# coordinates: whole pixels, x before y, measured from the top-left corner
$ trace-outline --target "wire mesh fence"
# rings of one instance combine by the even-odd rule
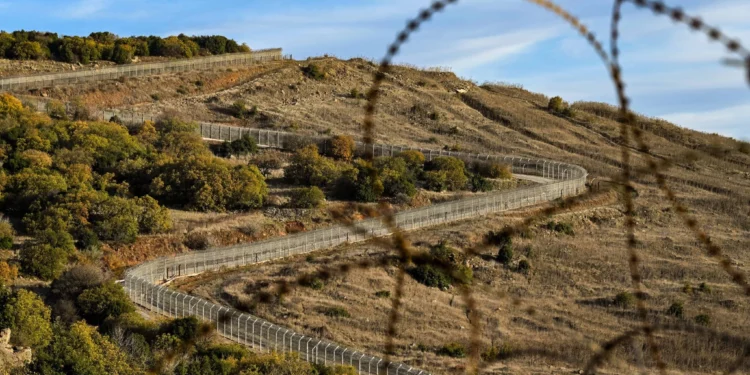
[[[51,87],[62,85],[93,81],[112,79],[117,79],[121,77],[138,77],[203,69],[225,66],[230,66],[278,60],[284,59],[281,48],[254,51],[247,53],[236,53],[188,59],[159,63],[130,64],[107,68],[70,72],[41,74],[2,78],[0,82],[0,90],[34,89]]]
[[[262,351],[295,352],[304,360],[325,365],[351,365],[360,374],[426,374],[426,372],[402,363],[390,362],[332,342],[303,335],[268,321],[229,307],[218,305],[168,288],[164,282],[177,277],[199,274],[206,271],[230,268],[260,263],[349,243],[365,241],[369,238],[388,235],[392,232],[379,218],[358,221],[358,230],[343,225],[245,244],[165,257],[139,265],[127,271],[123,283],[131,299],[136,303],[154,312],[172,317],[195,316],[215,324],[218,333],[229,339]],[[510,191],[500,191],[459,201],[448,202],[401,212],[395,215],[395,226],[407,231],[524,207],[578,194],[585,190],[587,173],[583,168],[569,164],[534,158],[485,154],[475,154],[392,145],[357,143],[358,153],[370,152],[375,155],[391,156],[407,150],[419,150],[430,160],[439,156],[452,156],[467,161],[492,161],[505,163],[511,166],[513,173],[540,176],[550,180],[546,184]],[[288,148],[301,138],[325,146],[326,137],[304,137],[296,134],[278,131],[244,128],[215,124],[200,124],[198,130],[204,138],[225,141],[238,139],[245,135],[253,136],[261,147]]]

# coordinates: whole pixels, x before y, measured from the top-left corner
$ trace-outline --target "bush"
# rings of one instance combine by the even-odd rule
[[[309,145],[300,149],[291,157],[289,165],[284,170],[284,176],[290,183],[305,185],[312,185],[322,187],[332,184],[339,177],[339,173],[334,163],[330,160],[319,155],[318,148],[314,145]]]
[[[333,137],[328,140],[327,146],[328,156],[341,160],[347,161],[351,161],[354,155],[355,147],[355,143],[353,138],[349,136],[343,135],[339,135]]]
[[[489,242],[495,244],[499,245],[498,253],[496,258],[498,262],[507,266],[513,259],[514,255],[512,237],[509,231],[504,229],[504,230],[497,232],[490,232],[489,236]]]
[[[65,272],[51,284],[50,293],[56,299],[66,299],[75,300],[84,291],[102,285],[106,280],[105,276],[101,269],[92,265],[76,265]]]
[[[462,344],[456,343],[450,343],[443,346],[437,350],[436,354],[442,356],[446,356],[454,358],[465,358],[467,353],[466,348]]]
[[[325,284],[323,280],[317,277],[307,276],[302,278],[299,282],[300,285],[316,290],[322,290],[325,286]]]
[[[377,291],[375,294],[376,297],[381,298],[390,298],[391,296],[391,295],[390,291],[386,290],[380,290],[382,291]]]
[[[322,80],[326,78],[326,75],[322,70],[317,64],[310,64],[306,67],[302,68],[304,74],[309,78],[316,80]]]
[[[335,318],[348,318],[352,316],[349,313],[345,308],[341,307],[328,307],[330,308],[325,308],[323,311],[324,315]]]
[[[21,265],[21,269],[25,274],[37,277],[44,280],[52,280],[58,277],[63,271],[68,259],[69,253],[65,248],[57,246],[37,240],[27,241],[21,249],[19,256],[19,260]]]
[[[531,267],[530,263],[526,260],[524,259],[520,261],[519,262],[517,268],[517,272],[527,275],[530,271]]]
[[[49,116],[53,119],[60,120],[68,120],[66,108],[64,104],[60,101],[55,100],[51,100],[46,103],[46,111]]]
[[[750,155],[750,142],[743,141],[739,141],[738,144],[738,151],[741,153],[748,155]]]
[[[509,343],[505,343],[501,346],[497,346],[493,345],[481,353],[481,358],[485,361],[490,362],[498,360],[502,360],[508,358],[513,352],[513,350]]]
[[[139,209],[133,200],[117,197],[108,197],[99,202],[95,210],[90,213],[90,219],[93,225],[94,230],[99,239],[117,242],[118,243],[134,243],[139,232]]]
[[[252,109],[248,109],[246,102],[242,101],[243,100],[238,100],[233,103],[231,107],[234,117],[241,119],[246,119],[256,115],[257,113],[257,107],[253,105]]]
[[[352,88],[350,92],[350,97],[356,99],[360,99],[365,97],[364,93],[360,93],[356,88]]]
[[[172,229],[172,220],[170,212],[166,207],[160,206],[158,202],[150,196],[147,195],[136,199],[136,204],[141,212],[138,215],[138,224],[140,233],[153,234],[165,233]]]
[[[100,325],[108,317],[116,318],[123,314],[135,311],[135,307],[121,286],[111,281],[98,286],[86,290],[78,296],[76,303],[85,319],[93,325]]]
[[[476,172],[483,177],[497,179],[497,178],[504,179],[512,179],[512,170],[510,166],[505,164],[495,163],[477,163],[475,167]]]
[[[468,179],[465,173],[465,165],[463,161],[454,157],[438,157],[425,164],[425,170],[430,171],[437,171],[445,173],[445,184],[447,189],[453,191],[462,189],[467,185]]]
[[[363,160],[358,160],[355,164],[353,169],[349,169],[342,172],[341,177],[337,180],[335,189],[337,197],[347,200],[354,200],[362,202],[375,202],[380,198],[384,191],[383,184],[379,177],[370,163]]]
[[[12,284],[15,279],[17,278],[18,274],[18,268],[14,265],[10,265],[4,261],[0,261],[0,285],[8,285]]]
[[[201,332],[202,323],[196,316],[190,316],[190,317],[175,319],[168,324],[166,330],[170,334],[185,342],[194,342]]]
[[[408,169],[414,172],[419,171],[424,167],[425,160],[426,160],[424,155],[422,152],[414,150],[408,150],[400,153],[395,156],[404,160]]]
[[[575,234],[572,225],[573,224],[562,222],[549,221],[545,226],[546,229],[559,233],[562,233],[567,235],[574,236]]]
[[[211,244],[211,242],[208,234],[203,232],[190,232],[187,236],[183,242],[189,249],[194,250],[205,250],[209,248]]]
[[[51,322],[51,311],[37,294],[24,289],[19,289],[11,295],[6,292],[0,291],[0,329],[9,328],[13,329],[11,338],[14,345],[29,347],[36,349],[46,346],[50,342],[52,335]]]
[[[437,192],[441,192],[447,189],[448,185],[446,173],[441,171],[429,171],[424,173],[424,178],[425,188],[429,190]]]
[[[15,232],[10,223],[7,219],[0,217],[0,249],[11,249],[13,245],[13,240],[15,236]]]
[[[478,174],[475,174],[470,177],[469,183],[471,187],[471,192],[487,192],[492,191],[495,187],[493,183],[485,178]]]
[[[429,287],[435,287],[441,289],[448,289],[452,284],[451,276],[449,275],[441,269],[429,264],[422,264],[409,270],[410,275],[418,282]]]
[[[381,157],[375,160],[375,165],[378,170],[380,178],[383,184],[384,194],[388,196],[395,197],[399,195],[404,195],[408,197],[414,196],[416,192],[414,173],[408,167],[405,160],[401,158]]]
[[[324,205],[325,197],[324,193],[317,187],[313,187],[307,188],[300,188],[292,191],[289,205],[292,207],[301,208],[306,208],[308,209],[320,207]]]
[[[272,170],[281,169],[284,163],[284,159],[283,155],[279,152],[275,150],[268,150],[254,156],[250,163],[256,165],[263,174],[264,176],[268,177]]]
[[[623,308],[628,308],[634,306],[636,302],[636,299],[634,295],[626,291],[617,294],[614,298],[613,302],[615,306]]]
[[[701,282],[698,289],[700,292],[710,294],[712,290],[711,291],[711,287],[704,282]]]
[[[564,107],[563,99],[559,96],[555,96],[550,99],[548,105],[548,109],[552,112],[556,113],[560,113],[563,111]]]
[[[705,314],[696,315],[694,319],[696,324],[704,326],[709,326],[711,323],[711,318],[709,315]]]
[[[666,310],[666,314],[672,316],[679,318],[682,318],[684,315],[684,307],[682,302],[675,302]]]
[[[194,82],[195,86],[199,87],[203,87],[204,85],[204,81],[200,80],[198,80]]]
[[[150,95],[150,97],[153,99],[151,100],[158,101],[162,99],[161,94],[157,93],[155,93]]]
[[[86,121],[93,120],[89,109],[80,99],[76,98],[71,102],[73,113],[73,120],[78,121]]]

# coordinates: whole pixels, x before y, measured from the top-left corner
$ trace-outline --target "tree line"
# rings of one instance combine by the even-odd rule
[[[0,58],[23,60],[53,60],[71,63],[87,64],[91,62],[102,60],[123,64],[131,62],[134,57],[157,56],[176,58],[184,58],[242,52],[249,52],[250,48],[245,44],[239,44],[234,40],[220,35],[204,36],[187,36],[183,34],[163,38],[156,36],[143,36],[121,37],[109,32],[93,32],[88,37],[58,35],[58,33],[22,30],[10,32],[0,31]]]

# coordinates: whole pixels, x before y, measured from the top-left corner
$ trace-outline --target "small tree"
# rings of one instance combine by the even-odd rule
[[[52,336],[52,332],[50,320],[51,316],[51,311],[37,294],[23,289],[19,289],[8,299],[0,305],[0,328],[11,328],[13,332],[12,338],[13,342],[17,345],[35,348],[45,347],[50,341]]]
[[[46,111],[49,116],[54,119],[59,120],[68,120],[68,117],[65,105],[60,101],[55,100],[51,100],[46,103]]]
[[[635,296],[629,292],[625,291],[625,292],[618,293],[615,297],[613,301],[614,305],[623,308],[628,308],[634,305],[636,301]]]
[[[517,270],[518,272],[523,274],[526,275],[530,272],[531,268],[531,266],[527,259],[523,259],[518,263]]]
[[[425,157],[423,153],[419,151],[413,150],[408,150],[400,153],[395,156],[402,159],[405,161],[408,168],[413,171],[417,171],[421,170],[424,166],[425,161]]]
[[[4,261],[0,261],[0,285],[8,285],[12,283],[16,279],[18,275],[18,268],[14,265],[10,265]]]
[[[679,318],[682,318],[684,315],[684,306],[682,302],[675,302],[667,309],[666,314],[669,315]]]
[[[77,304],[82,314],[91,324],[98,325],[102,323],[108,317],[116,318],[123,314],[135,311],[135,308],[121,286],[111,281],[96,287],[86,290],[77,297]]]
[[[441,192],[447,189],[448,185],[447,180],[446,173],[442,171],[429,171],[424,173],[424,178],[425,188],[432,191]]]
[[[454,157],[439,157],[434,159],[425,165],[425,169],[429,171],[436,171],[445,172],[446,189],[454,191],[462,189],[467,185],[468,179],[465,173],[465,165],[463,161]]]
[[[293,190],[291,194],[291,199],[289,204],[291,207],[302,208],[306,208],[308,209],[320,207],[324,204],[325,196],[323,192],[317,187],[313,186],[308,188],[301,188]]]
[[[554,113],[560,113],[562,112],[564,108],[563,99],[559,96],[555,96],[549,100],[548,107],[549,110]]]
[[[343,135],[338,135],[331,138],[328,142],[328,154],[332,157],[342,160],[346,161],[350,161],[354,155],[355,143],[353,138],[349,136]]]
[[[0,218],[0,249],[11,249],[13,245],[13,240],[15,236],[15,232],[7,219],[3,218]]]
[[[36,240],[34,241],[28,241],[21,249],[19,257],[22,271],[27,274],[38,277],[44,280],[52,280],[58,277],[64,269],[67,262],[68,252],[62,248]]]
[[[509,265],[513,258],[514,254],[513,247],[512,238],[511,234],[506,231],[503,231],[496,234],[497,238],[497,242],[495,242],[499,244],[499,249],[497,257],[497,261],[505,265]]]

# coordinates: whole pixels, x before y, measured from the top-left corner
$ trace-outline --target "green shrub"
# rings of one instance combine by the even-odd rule
[[[4,218],[0,218],[0,249],[11,249],[13,245],[13,240],[15,236],[15,232],[8,220]]]
[[[443,346],[437,350],[436,354],[442,356],[446,356],[454,358],[465,358],[467,353],[466,348],[462,344],[456,343],[450,343]]]
[[[322,157],[318,152],[317,146],[313,145],[307,145],[297,150],[290,160],[289,164],[284,169],[284,176],[289,182],[300,185],[312,185],[322,187],[330,185],[339,178],[340,172],[332,160]]]
[[[416,194],[414,172],[409,168],[405,159],[396,157],[380,157],[375,160],[375,166],[378,170],[379,177],[382,181],[384,189],[384,194],[388,196],[395,197],[401,194],[411,197]]]
[[[352,316],[349,313],[345,308],[341,307],[328,307],[323,310],[324,315],[335,318],[348,318]]]
[[[550,99],[548,105],[548,109],[552,112],[556,113],[560,113],[563,111],[564,107],[563,99],[559,96],[555,96]]]
[[[350,92],[350,97],[356,99],[360,99],[365,97],[364,93],[360,93],[356,88],[352,88]]]
[[[530,271],[531,267],[530,263],[525,259],[524,259],[520,261],[519,262],[517,268],[517,272],[527,275]]]
[[[484,350],[481,354],[481,358],[485,361],[490,362],[498,360],[502,360],[508,358],[513,352],[512,345],[505,343],[500,346],[496,346],[494,345]]]
[[[83,317],[93,325],[100,325],[108,317],[116,318],[123,314],[135,311],[135,307],[121,286],[111,281],[96,287],[86,290],[78,296],[76,303],[80,310]]]
[[[711,323],[711,318],[709,315],[705,314],[696,315],[694,319],[696,324],[704,326],[709,326]]]
[[[58,246],[36,239],[27,242],[22,246],[19,257],[22,272],[28,275],[35,276],[44,280],[52,280],[57,278],[63,271],[70,253],[63,247]]]
[[[493,190],[495,186],[491,181],[485,178],[478,174],[475,174],[470,177],[469,183],[471,187],[471,192],[488,192]]]
[[[321,279],[317,277],[307,276],[305,277],[299,281],[299,284],[306,287],[316,290],[322,290],[325,286],[325,282]]]
[[[316,80],[322,80],[326,78],[326,75],[322,70],[317,64],[312,63],[302,69],[304,74],[309,78]]]
[[[122,119],[118,116],[116,115],[114,115],[110,117],[109,122],[115,123],[121,125],[125,124],[124,123]]]
[[[203,87],[204,85],[204,81],[200,80],[198,80],[194,82],[195,86],[199,87]]]
[[[157,93],[155,93],[150,95],[150,97],[153,99],[151,100],[158,101],[162,99],[161,94]]]
[[[250,110],[248,110],[246,102],[242,100],[237,100],[232,104],[231,109],[234,117],[241,119],[246,119],[250,117],[255,114]]]
[[[404,160],[408,169],[414,172],[419,171],[424,167],[425,160],[426,160],[424,155],[422,152],[414,150],[408,150],[400,153],[396,155],[396,157]]]
[[[51,310],[45,305],[43,300],[35,293],[24,289],[19,289],[11,294],[6,288],[0,288],[0,329],[8,328],[12,329],[11,344],[22,346],[31,347],[35,349],[46,346],[50,341],[52,336],[51,323]]]
[[[453,191],[462,189],[467,185],[468,179],[465,173],[465,165],[463,161],[454,157],[438,157],[425,164],[425,171],[439,171],[445,173],[445,180],[447,189]]]
[[[496,258],[498,262],[507,266],[513,261],[514,253],[512,237],[509,231],[504,230],[497,232],[491,232],[489,235],[490,243],[499,245],[498,253]]]
[[[617,306],[623,308],[628,308],[634,306],[636,302],[636,299],[634,295],[626,291],[617,294],[614,298],[613,303]]]
[[[49,116],[53,119],[60,120],[68,120],[68,117],[65,105],[60,101],[55,100],[51,100],[46,103],[46,111]]]
[[[545,228],[551,231],[568,235],[573,236],[575,235],[572,224],[564,222],[560,222],[550,221],[545,226]]]
[[[497,179],[497,178],[504,179],[512,179],[512,171],[511,166],[505,164],[497,163],[492,163],[476,163],[474,168],[477,174],[481,175],[483,177]]]
[[[324,206],[325,197],[324,193],[317,187],[313,186],[308,188],[299,188],[292,191],[289,205],[292,207],[309,209]]]
[[[424,173],[424,180],[425,188],[432,191],[438,192],[442,192],[448,188],[448,183],[446,173],[442,171],[429,171]]]
[[[441,289],[448,289],[452,283],[451,276],[447,274],[441,269],[435,267],[429,264],[423,264],[409,270],[409,274],[418,282],[429,287],[435,287]]]
[[[350,169],[344,170],[336,183],[335,191],[337,196],[342,199],[349,200],[355,200],[361,202],[375,202],[381,197],[384,191],[384,186],[373,166],[368,161],[358,160],[354,164],[354,168]]]
[[[675,302],[666,310],[666,314],[672,316],[679,318],[682,318],[684,315],[684,306],[682,302]]]
[[[168,324],[166,329],[167,333],[175,336],[185,342],[192,342],[196,340],[201,333],[202,323],[196,316],[190,316],[190,317],[174,319]]]
[[[382,291],[377,291],[375,294],[376,297],[381,298],[390,298],[391,294],[390,291],[386,290],[380,290]]]
[[[694,290],[691,284],[690,283],[686,283],[683,287],[682,291],[687,294],[693,294],[694,292]]]

